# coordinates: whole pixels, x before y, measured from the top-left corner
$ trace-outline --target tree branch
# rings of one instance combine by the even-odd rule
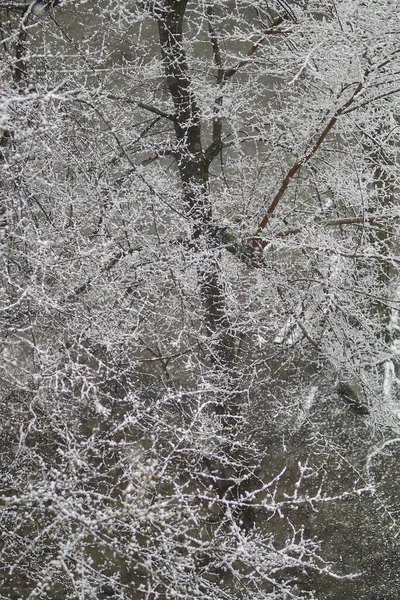
[[[314,143],[308,151],[306,150],[302,157],[296,160],[287,173],[279,189],[266,213],[261,221],[255,234],[252,239],[252,243],[254,247],[263,248],[268,244],[264,240],[260,240],[259,236],[269,223],[271,215],[274,213],[279,203],[296,173],[298,172],[302,165],[306,164],[316,153],[336,123],[338,119],[353,103],[363,88],[363,82],[359,82],[350,98],[339,108],[335,112],[319,135]],[[365,81],[371,71],[367,70],[364,75],[363,81]]]
[[[159,116],[175,122],[176,118],[173,114],[167,113],[151,105],[141,102],[127,98],[117,96],[113,94],[106,94],[106,97],[109,99],[123,102],[128,104],[132,104]]]
[[[246,60],[253,56],[260,46],[265,40],[267,36],[272,35],[285,35],[291,31],[289,30],[277,30],[276,27],[283,23],[284,19],[283,17],[279,16],[272,21],[271,25],[268,29],[264,30],[261,36],[257,42],[250,48],[246,55],[247,58],[239,62],[234,68],[228,69],[224,71],[224,82],[235,74],[241,67],[246,65],[250,61]]]
[[[212,21],[214,13],[212,5],[207,5],[207,15],[209,19],[209,28],[210,40],[214,57],[214,62],[217,67],[217,86],[222,89],[227,80],[236,74],[240,68],[249,62],[248,59],[252,57],[268,35],[282,35],[290,32],[275,29],[284,21],[284,17],[278,17],[274,19],[269,28],[263,31],[262,35],[259,39],[249,50],[246,54],[247,58],[239,62],[235,67],[228,69],[224,69],[220,47],[216,29]],[[205,151],[206,159],[210,164],[222,149],[222,122],[219,115],[223,100],[223,95],[221,94],[215,99],[213,123],[213,141]]]
[[[223,102],[223,96],[221,93],[215,100],[213,111],[213,123],[212,142],[205,152],[208,162],[210,163],[220,151],[222,147],[222,122],[220,112]],[[217,87],[222,87],[224,80],[224,72],[221,51],[215,24],[213,22],[214,12],[212,4],[208,4],[206,10],[209,22],[209,28],[210,42],[212,47],[214,58],[214,62],[217,68]]]
[[[350,109],[359,95],[362,91],[368,78],[373,72],[377,71],[391,62],[393,56],[400,52],[400,49],[393,52],[384,60],[372,67],[368,67],[364,72],[362,79],[358,82],[354,91],[348,100],[340,107],[335,112],[319,135],[314,143],[308,151],[306,150],[302,157],[297,160],[288,171],[278,191],[266,213],[261,221],[255,234],[252,239],[252,245],[256,248],[263,248],[269,243],[264,240],[260,240],[259,236],[269,223],[270,217],[275,211],[280,201],[287,189],[295,174],[298,172],[302,165],[307,163],[316,153],[336,123],[340,116],[344,115],[365,105],[369,102],[368,100]],[[397,88],[379,96],[380,99],[398,91]]]
[[[385,222],[389,219],[395,220],[400,218],[400,217],[396,215],[392,216],[387,216],[382,216],[360,217],[347,217],[336,219],[331,220],[324,222],[318,223],[323,227],[330,227],[348,225],[352,225],[377,224]],[[277,233],[274,237],[282,238],[297,234],[301,232],[305,227],[296,228],[290,229]],[[267,242],[264,247],[270,242]]]

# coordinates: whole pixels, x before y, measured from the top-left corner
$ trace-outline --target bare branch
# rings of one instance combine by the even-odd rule
[[[247,64],[251,58],[269,35],[283,35],[289,33],[291,30],[277,30],[276,28],[284,21],[284,17],[278,17],[272,22],[270,27],[264,30],[260,38],[249,50],[246,55],[248,58],[241,61],[235,66],[229,69],[224,69],[220,47],[216,29],[212,21],[213,14],[213,6],[207,5],[207,13],[209,20],[209,30],[215,65],[217,66],[217,86],[222,89],[227,80],[236,74],[239,69]],[[221,93],[215,100],[213,126],[213,140],[205,152],[206,158],[209,163],[218,155],[222,147],[222,121],[218,115],[223,102],[223,97]]]
[[[318,223],[324,227],[331,227],[349,225],[356,225],[375,224],[384,223],[392,220],[396,220],[400,217],[391,215],[388,216],[384,215],[382,216],[360,217],[351,217],[335,219],[324,222]],[[305,227],[295,228],[286,230],[282,232],[275,234],[275,237],[282,238],[299,233],[305,229]]]
[[[224,80],[224,71],[222,61],[222,56],[217,31],[216,27],[213,21],[214,12],[211,3],[207,7],[207,14],[209,21],[209,28],[210,40],[214,57],[214,62],[217,67],[217,85],[218,87],[222,85]],[[207,150],[205,154],[209,155],[210,162],[220,150],[222,146],[222,123],[220,115],[220,111],[223,101],[223,95],[221,94],[216,98],[214,107],[213,108],[213,126],[212,143]]]
[[[167,113],[151,105],[124,97],[117,96],[113,94],[108,94],[105,96],[109,99],[123,102],[128,104],[132,104],[166,119],[173,121],[175,121],[175,117],[173,114]]]
[[[264,241],[260,241],[259,236],[267,226],[271,216],[275,211],[279,203],[296,173],[298,172],[302,165],[306,164],[316,153],[336,123],[339,118],[353,103],[363,88],[363,83],[359,82],[350,98],[338,109],[335,112],[315,141],[311,148],[302,155],[292,166],[287,173],[279,189],[265,215],[261,221],[257,230],[253,237],[252,242],[255,247],[265,247]],[[368,77],[369,71],[365,71],[364,80]]]

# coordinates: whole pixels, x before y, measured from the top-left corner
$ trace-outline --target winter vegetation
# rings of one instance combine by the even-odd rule
[[[2,600],[398,600],[400,441],[399,203],[400,31],[397,2],[384,0],[0,0],[0,320],[1,324],[0,399],[0,594]]]

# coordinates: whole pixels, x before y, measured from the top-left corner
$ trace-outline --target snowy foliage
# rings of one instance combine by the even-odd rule
[[[351,588],[364,567],[342,560],[337,539],[327,551],[314,519],[328,519],[353,503],[359,511],[381,509],[377,530],[398,532],[397,510],[380,463],[384,450],[396,448],[400,422],[398,223],[400,84],[400,48],[397,4],[388,0],[192,0],[74,0],[58,2],[15,2],[1,2],[0,183],[1,465],[0,523],[5,536],[0,551],[4,599],[38,599],[249,600],[330,597]],[[345,434],[357,438],[352,450]]]

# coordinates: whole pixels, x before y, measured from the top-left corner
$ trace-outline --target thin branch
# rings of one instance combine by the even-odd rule
[[[214,13],[212,4],[207,4],[207,14],[209,21],[209,28],[210,42],[212,47],[214,58],[214,62],[217,68],[217,86],[222,87],[224,80],[224,72],[221,51],[216,27],[213,22]],[[216,98],[213,110],[213,125],[212,142],[211,146],[207,149],[206,154],[210,156],[210,162],[218,153],[222,147],[222,122],[220,113],[223,102],[223,95],[221,94]]]
[[[330,220],[328,221],[319,223],[316,221],[314,221],[324,227],[340,226],[347,225],[351,225],[376,224],[384,222],[391,219],[396,219],[400,218],[396,215],[391,216],[383,216],[361,217],[350,217]],[[275,237],[280,238],[287,237],[299,233],[305,229],[305,227],[295,228],[286,230],[275,234]]]
[[[77,299],[77,297],[83,293],[86,293],[90,288],[92,284],[95,279],[95,275],[76,288],[67,296],[66,301],[70,302]],[[119,262],[119,260],[128,254],[132,253],[129,251],[125,251],[121,250],[112,257],[108,263],[101,271],[101,273],[105,273],[111,270],[113,266]]]
[[[0,9],[11,10],[16,10],[25,11],[30,8],[30,6],[34,3],[32,2],[25,2],[21,3],[9,1],[10,2],[0,2]]]
[[[303,154],[303,156],[296,160],[286,175],[279,189],[266,213],[260,223],[256,232],[251,241],[253,246],[260,249],[264,248],[269,243],[264,240],[260,240],[259,236],[269,223],[271,215],[274,213],[281,199],[285,193],[295,174],[298,172],[302,165],[307,163],[316,153],[336,123],[340,116],[347,114],[364,87],[365,83],[372,73],[377,71],[391,62],[393,56],[397,55],[400,51],[400,48],[390,54],[385,60],[374,66],[366,69],[360,82],[358,82],[354,91],[350,97],[342,106],[337,109],[324,128],[310,149]],[[400,91],[396,88],[378,97],[382,98]],[[355,106],[352,110],[360,108],[369,102],[367,99],[365,102]]]
[[[151,156],[141,162],[141,166],[146,166],[150,164],[159,158],[161,156],[157,153],[159,152],[154,152]]]
[[[400,92],[400,86],[389,91],[383,93],[377,96],[370,98],[359,104],[350,108],[344,112],[344,114],[348,114],[354,111],[364,107],[378,100],[382,99]]]
[[[214,62],[217,67],[217,85],[221,90],[228,79],[235,75],[239,69],[249,63],[249,59],[253,56],[268,35],[283,35],[289,33],[290,29],[285,31],[275,29],[284,21],[284,17],[278,17],[274,19],[269,28],[264,30],[260,38],[248,51],[246,55],[247,58],[242,60],[235,66],[229,69],[224,69],[220,47],[216,29],[212,22],[213,12],[212,5],[207,5],[207,13],[209,20],[209,28],[210,40],[214,57]],[[213,124],[213,140],[206,150],[205,154],[207,162],[210,164],[222,149],[222,122],[219,114],[223,101],[223,97],[221,93],[215,100]]]
[[[371,224],[383,222],[387,221],[389,219],[396,219],[400,218],[399,216],[395,215],[381,215],[383,216],[361,217],[351,217],[331,220],[324,223],[323,224],[324,227],[333,226],[347,225],[360,224],[367,224],[365,223]]]
[[[159,116],[175,122],[176,118],[173,114],[167,113],[151,105],[126,98],[114,95],[115,94],[105,94],[108,99],[119,101],[137,106],[143,109],[153,113]]]
[[[266,213],[261,221],[255,234],[252,239],[253,247],[264,248],[266,245],[265,241],[259,239],[259,236],[269,223],[271,215],[274,213],[279,203],[286,191],[293,178],[300,168],[310,160],[318,150],[344,111],[351,106],[363,88],[363,82],[359,82],[350,98],[339,108],[335,112],[322,131],[310,149],[303,154],[303,156],[296,160],[287,173],[279,189]],[[364,82],[370,72],[369,71],[364,74]]]
[[[138,142],[153,128],[156,123],[160,121],[161,117],[159,116],[154,119],[152,119],[148,125],[142,130],[135,140],[131,144],[133,147]],[[99,176],[99,180],[103,176],[104,172],[112,165],[116,164],[123,154],[121,152],[115,155],[104,167],[102,171],[100,171]]]
[[[138,170],[137,165],[132,160],[123,144],[117,135],[114,129],[101,111],[89,101],[81,98],[77,98],[76,101],[91,107],[107,127],[110,133],[114,139],[121,152],[121,156],[125,157],[131,167],[131,172],[135,174],[144,183],[151,193],[175,213],[187,220],[187,216],[177,209],[164,199],[162,195],[158,193],[154,187],[148,182]]]
[[[236,74],[239,69],[249,63],[247,59],[251,58],[269,35],[285,35],[290,33],[290,29],[288,30],[278,30],[275,28],[284,22],[284,18],[280,16],[273,20],[270,27],[264,31],[259,39],[249,50],[246,55],[247,58],[242,60],[235,66],[230,69],[225,70],[224,75],[224,81]]]

